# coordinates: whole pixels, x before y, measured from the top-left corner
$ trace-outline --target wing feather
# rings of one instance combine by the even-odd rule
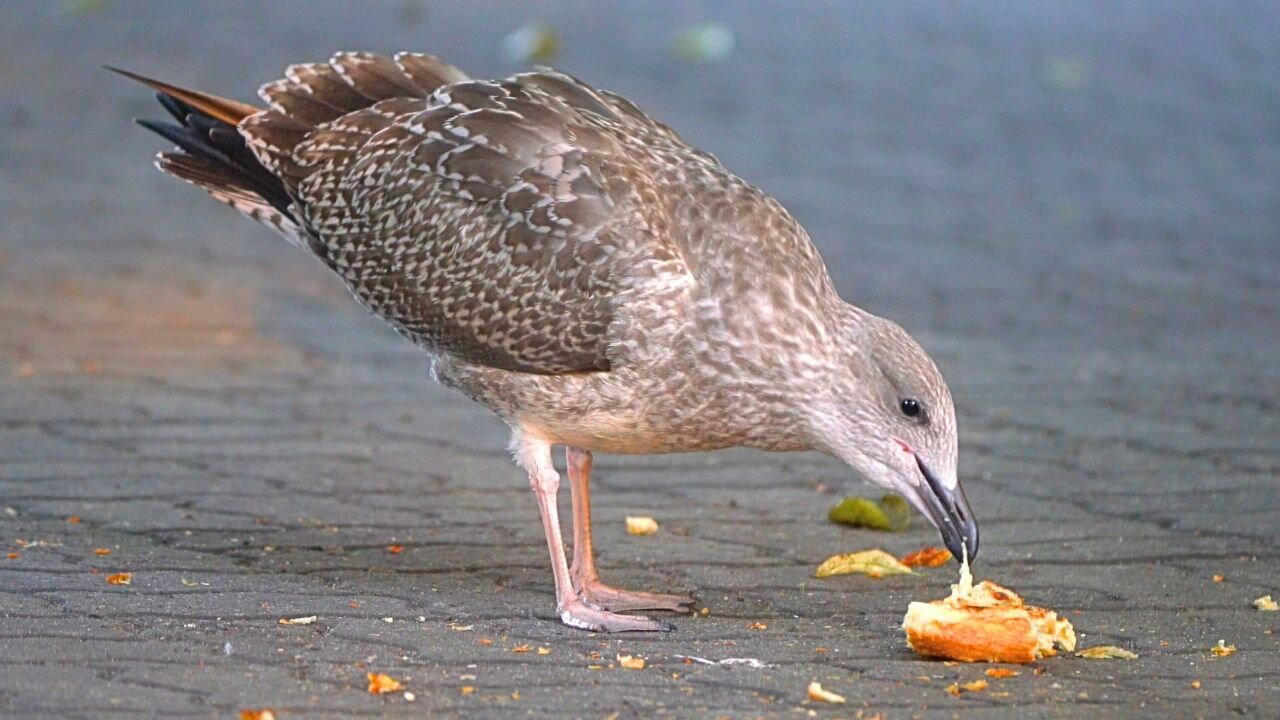
[[[470,81],[459,71],[428,56],[402,55],[393,58],[342,52],[325,65],[292,66],[284,79],[264,86],[261,93],[272,108],[244,121],[239,128],[264,165],[280,175],[292,194],[304,228],[315,238],[325,261],[345,279],[355,296],[404,334],[428,348],[474,363],[515,371],[546,374],[607,370],[617,361],[610,332],[624,305],[670,274],[685,272],[678,253],[653,230],[643,197],[653,197],[652,180],[621,139],[628,128],[657,132],[642,113],[560,72],[526,73],[502,82]]]

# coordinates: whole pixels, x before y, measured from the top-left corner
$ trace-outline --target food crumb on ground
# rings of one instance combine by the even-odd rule
[[[659,525],[654,518],[645,516],[627,516],[625,520],[628,534],[635,536],[647,536],[657,533],[659,529]]]
[[[645,659],[628,655],[622,655],[620,654],[615,657],[622,668],[634,670],[641,670],[645,668]]]
[[[1096,646],[1084,649],[1075,654],[1079,657],[1090,659],[1117,659],[1130,660],[1137,659],[1140,655],[1116,646],[1106,645],[1102,646]]]
[[[952,553],[948,550],[931,546],[927,546],[902,558],[901,561],[905,566],[913,568],[917,567],[934,568],[943,566],[953,558]]]
[[[388,675],[381,673],[367,673],[368,685],[367,691],[371,694],[384,694],[399,691],[403,689],[402,683]]]
[[[807,686],[807,695],[809,700],[817,702],[821,702],[835,704],[842,704],[846,703],[846,698],[836,693],[825,690],[819,682],[813,681]]]

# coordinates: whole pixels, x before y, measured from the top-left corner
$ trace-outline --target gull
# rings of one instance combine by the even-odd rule
[[[528,477],[542,520],[554,576],[557,617],[571,627],[603,632],[663,630],[669,625],[625,610],[683,611],[695,602],[691,597],[621,590],[605,584],[597,573],[592,545],[589,486],[594,453],[646,454],[709,451],[740,445],[770,451],[820,451],[836,458],[869,481],[902,494],[932,522],[955,557],[975,557],[979,532],[957,476],[957,432],[951,392],[932,359],[901,326],[841,300],[810,237],[782,205],[626,99],[547,68],[494,81],[476,80],[431,55],[343,52],[325,62],[293,65],[259,90],[263,108],[115,70],[152,88],[174,122],[137,121],[178,146],[157,156],[156,166],[274,230],[337,273],[358,301],[427,353],[434,377],[496,413],[511,429],[510,450]],[[573,513],[572,563],[567,556],[556,500],[561,478],[553,462],[552,446],[564,446]]]

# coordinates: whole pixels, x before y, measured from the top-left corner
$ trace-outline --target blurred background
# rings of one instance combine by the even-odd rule
[[[476,77],[498,77],[546,63],[629,98],[780,200],[809,229],[845,299],[903,323],[938,360],[958,400],[962,477],[983,528],[983,567],[1071,616],[1087,640],[1131,646],[1152,659],[1123,666],[1075,664],[1003,703],[1130,702],[1213,717],[1229,706],[1275,716],[1274,636],[1264,636],[1252,598],[1276,591],[1280,431],[1280,3],[1239,1],[705,2],[339,0],[2,0],[0,13],[0,540],[44,538],[0,560],[0,708],[95,718],[108,702],[121,713],[203,716],[257,701],[307,708],[306,718],[371,712],[354,659],[379,655],[388,671],[418,676],[419,709],[462,703],[453,682],[493,656],[441,622],[458,619],[504,640],[569,644],[577,654],[503,656],[501,679],[481,675],[479,696],[522,687],[524,706],[557,715],[568,703],[602,712],[663,702],[755,713],[761,701],[714,677],[692,695],[661,674],[572,675],[601,639],[567,634],[552,621],[545,550],[525,481],[509,463],[500,422],[430,382],[423,355],[354,304],[334,276],[266,231],[150,166],[164,142],[130,123],[162,112],[148,91],[99,69],[105,63],[245,101],[291,63],[323,60],[336,50],[433,52]],[[803,702],[803,684],[840,666],[851,698],[920,710],[950,696],[911,679],[940,669],[912,660],[896,629],[907,600],[944,595],[948,570],[920,584],[808,583],[816,560],[875,542],[901,554],[938,539],[922,522],[901,538],[864,536],[825,523],[836,493],[871,492],[826,458],[729,453],[668,458],[603,458],[595,495],[602,562],[621,585],[698,589],[715,613],[653,653],[754,654],[781,667],[742,678],[770,699]],[[657,515],[665,531],[643,547],[621,533],[621,512]],[[320,614],[325,634],[281,636],[276,613]],[[1241,645],[1237,657],[1196,665],[1221,637]],[[96,570],[135,572],[133,587],[106,589]],[[383,624],[382,616],[430,618],[424,625]],[[118,657],[147,658],[116,675]],[[770,632],[742,630],[764,618]]]
[[[501,76],[541,62],[631,98],[744,177],[778,196],[811,232],[846,297],[924,332],[1079,354],[1114,354],[1139,346],[1167,359],[1218,353],[1257,361],[1279,349],[1276,280],[1280,265],[1280,7],[1270,2],[970,2],[966,3],[436,2],[417,0],[275,2],[98,0],[9,1],[0,6],[0,194],[4,248],[21,256],[71,250],[108,263],[136,263],[140,252],[203,251],[217,257],[291,258],[284,247],[193,190],[155,175],[147,160],[163,143],[126,123],[158,112],[149,94],[97,69],[111,63],[246,101],[290,62],[320,60],[339,49],[434,52],[477,77]]]

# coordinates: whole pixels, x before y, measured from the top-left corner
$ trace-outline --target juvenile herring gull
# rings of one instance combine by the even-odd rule
[[[685,610],[692,598],[615,589],[597,577],[591,543],[589,482],[593,453],[673,453],[746,446],[772,451],[818,450],[839,459],[872,482],[902,494],[934,524],[955,556],[977,554],[978,530],[957,477],[957,437],[951,393],[931,358],[900,326],[842,301],[806,232],[779,203],[625,99],[553,70],[521,73],[500,81],[475,80],[431,55],[339,53],[326,63],[294,65],[259,90],[265,109],[120,72],[153,88],[175,123],[139,121],[179,148],[158,155],[157,166],[273,229],[337,273],[361,303],[431,355],[435,376],[498,414],[512,429],[511,450],[531,481],[551,556],[558,617],[569,626],[598,631],[659,630],[666,624],[619,610]],[[566,556],[556,502],[560,478],[552,462],[552,445],[565,445],[574,521],[572,564]]]

